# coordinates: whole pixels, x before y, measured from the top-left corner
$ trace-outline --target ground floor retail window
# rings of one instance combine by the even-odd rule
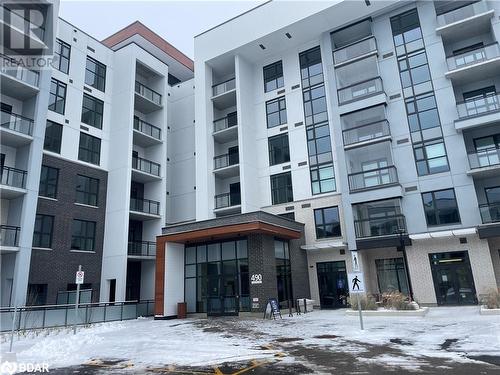
[[[375,261],[377,272],[378,287],[380,293],[398,291],[405,295],[409,295],[408,287],[406,270],[405,270],[403,258],[392,258],[390,259],[376,259]]]
[[[288,242],[279,240],[274,241],[275,252],[276,268],[277,280],[278,300],[282,307],[287,306],[288,301],[293,301],[293,297],[291,269],[290,259],[289,246]]]

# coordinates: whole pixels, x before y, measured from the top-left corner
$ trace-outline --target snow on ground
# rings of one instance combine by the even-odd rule
[[[378,362],[384,365],[415,369],[428,357],[446,358],[455,361],[471,361],[465,356],[484,355],[500,355],[500,317],[479,315],[477,307],[431,308],[426,317],[365,317],[365,331],[360,331],[358,317],[345,317],[345,310],[317,311],[305,315],[290,317],[284,316],[283,320],[269,321],[248,318],[207,320],[199,319],[173,320],[166,321],[147,319],[99,324],[88,328],[79,328],[78,333],[73,336],[71,329],[36,336],[32,335],[15,339],[14,346],[18,362],[48,363],[50,368],[77,365],[96,358],[125,360],[133,363],[135,369],[148,366],[162,366],[170,364],[192,366],[199,366],[254,359],[269,358],[288,344],[275,341],[280,338],[300,338],[302,341],[294,341],[289,345],[315,346],[324,347],[330,350],[354,354],[366,352],[373,345],[379,346],[388,345],[401,351],[403,356],[384,353],[373,358],[365,358],[360,360]],[[3,338],[1,346],[2,353],[8,350],[8,341]],[[326,340],[315,336],[334,335],[339,338]],[[272,349],[262,350],[260,345],[272,344]],[[447,350],[445,340],[452,340]]]

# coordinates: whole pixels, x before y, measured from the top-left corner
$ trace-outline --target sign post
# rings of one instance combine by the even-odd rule
[[[362,293],[365,293],[364,281],[364,277],[362,272],[353,272],[348,274],[349,287],[349,291],[350,295],[356,294],[360,321],[361,330],[365,330],[364,329],[361,304],[359,295]]]
[[[84,280],[84,272],[82,271],[82,267],[80,264],[78,270],[76,273],[76,277],[75,282],[77,287],[76,291],[75,302],[75,320],[73,330],[73,334],[76,334],[76,329],[78,317],[78,308],[80,292],[80,285],[83,284]]]

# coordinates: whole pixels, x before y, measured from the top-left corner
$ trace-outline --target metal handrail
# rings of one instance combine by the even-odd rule
[[[148,173],[156,176],[160,176],[160,169],[161,165],[152,161],[139,157],[132,156],[132,167],[133,169]]]
[[[2,64],[0,64],[0,72],[7,75],[33,86],[38,87],[39,77],[39,72],[32,70],[26,68],[18,64],[16,60],[6,55],[0,53],[0,57],[4,60]],[[5,62],[8,61],[8,64]]]
[[[214,196],[215,205],[215,209],[223,208],[227,207],[236,206],[241,204],[241,193],[223,193]]]
[[[234,112],[231,117],[227,115],[227,116],[217,119],[213,121],[214,127],[214,133],[238,125],[237,121],[236,112]],[[231,118],[235,118],[235,122],[230,124],[229,121]],[[219,125],[222,124],[222,126]]]
[[[334,64],[337,65],[342,64],[350,60],[352,60],[364,55],[372,52],[377,51],[377,46],[375,36],[371,35],[351,43],[347,45],[333,50]],[[356,53],[350,56],[347,56],[347,52],[355,46],[371,40],[373,40],[373,44],[369,42],[368,50],[360,52],[361,53]],[[346,55],[343,59],[339,56],[341,51],[346,50]]]
[[[239,154],[223,154],[214,157],[214,170],[215,170],[239,164]]]
[[[18,188],[25,188],[27,172],[23,170],[6,166],[0,167],[0,184]]]
[[[158,127],[140,119],[136,117],[134,119],[134,129],[142,133],[152,137],[156,139],[161,140],[161,128]]]
[[[489,8],[485,1],[479,1],[474,3],[465,5],[465,6],[453,9],[447,12],[437,15],[437,21],[438,27],[442,27],[448,25],[452,23],[457,22],[475,15],[489,11]]]
[[[500,50],[498,45],[498,41],[490,44],[484,45],[472,50],[447,57],[446,59],[449,71],[455,70],[476,64],[485,61],[487,61],[500,56]],[[458,59],[463,59],[463,63],[457,63]],[[468,57],[471,57],[470,61],[466,61]]]
[[[362,99],[366,97],[380,93],[384,91],[382,78],[379,76],[361,81],[339,89],[337,91],[339,103],[340,105],[348,103],[353,101]],[[352,90],[357,86],[364,86],[362,85],[370,82],[375,82],[371,87],[356,91]],[[350,92],[348,95],[343,92]],[[372,87],[375,90],[371,90]]]
[[[139,212],[156,215],[159,215],[160,209],[160,202],[148,199],[134,198],[130,197],[130,210],[133,211]]]
[[[235,82],[235,78],[232,78],[222,82],[212,85],[212,96],[215,96],[223,94],[227,92],[236,88]],[[219,90],[220,87],[223,90]]]
[[[135,92],[154,103],[161,106],[162,104],[162,95],[142,83],[136,80],[135,85]]]
[[[460,102],[456,103],[458,115],[461,119],[463,118],[481,115],[499,110],[500,110],[500,94],[496,93],[492,93],[485,96],[473,98]]]
[[[349,145],[364,141],[371,140],[390,135],[390,129],[388,120],[385,119],[360,125],[342,130],[344,145]],[[374,131],[362,135],[364,136],[356,135],[360,129],[365,129],[373,127]],[[354,134],[354,137],[349,135]],[[382,131],[376,131],[380,129]]]
[[[496,222],[500,222],[500,202],[498,203],[493,203],[481,204],[479,205],[479,209],[481,217],[483,224],[486,224]]]
[[[156,243],[152,241],[129,241],[128,244],[128,255],[145,256],[155,256],[156,254]]]
[[[397,168],[394,165],[390,166],[384,167],[358,172],[348,174],[350,192],[364,189],[375,188],[381,186],[392,184],[396,184],[398,181]],[[369,184],[375,178],[377,179],[376,184]],[[384,171],[388,171],[385,174]],[[386,176],[388,179],[387,181]]]
[[[32,134],[34,122],[32,119],[10,112],[2,109],[0,117],[1,118],[0,122],[0,126],[7,129],[11,130],[27,135],[31,136]]]
[[[406,229],[406,225],[405,216],[401,214],[396,215],[392,215],[383,217],[378,217],[358,220],[354,220],[356,238],[373,237],[380,236],[397,235],[398,231],[402,229]],[[364,226],[368,223],[368,227]]]
[[[3,246],[12,246],[17,247],[19,244],[20,227],[16,226],[6,225],[0,225],[0,245]]]
[[[484,148],[486,149],[477,150],[472,152],[468,152],[468,156],[469,162],[471,169],[474,169],[491,166],[500,164],[500,148],[497,147]]]

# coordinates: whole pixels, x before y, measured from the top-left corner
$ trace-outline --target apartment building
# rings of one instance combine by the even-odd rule
[[[422,305],[477,304],[480,297],[500,284],[500,105],[498,93],[500,86],[500,2],[484,1],[391,1],[267,2],[195,37],[196,199],[196,222],[165,227],[157,242],[156,288],[156,316],[175,316],[177,302],[187,301],[188,312],[221,315],[261,311],[269,298],[277,297],[282,305],[295,298],[312,297],[320,308],[344,307],[348,303],[347,272],[358,269],[365,273],[368,292],[376,295],[395,290],[411,295]]]
[[[194,217],[194,210],[175,208],[179,202],[192,201],[194,196],[194,150],[188,150],[189,139],[182,150],[178,145],[180,138],[193,139],[194,109],[193,62],[174,47],[138,21],[100,42],[75,26],[58,17],[58,2],[40,5],[45,24],[32,36],[35,20],[26,16],[16,3],[2,5],[3,29],[22,38],[29,34],[53,58],[52,67],[37,71],[4,62],[1,72],[1,141],[2,145],[1,174],[1,306],[31,304],[66,304],[75,300],[75,272],[80,264],[86,276],[80,297],[81,302],[146,300],[154,298],[155,238],[167,221],[176,222]],[[3,58],[12,61],[13,52],[3,50]]]

